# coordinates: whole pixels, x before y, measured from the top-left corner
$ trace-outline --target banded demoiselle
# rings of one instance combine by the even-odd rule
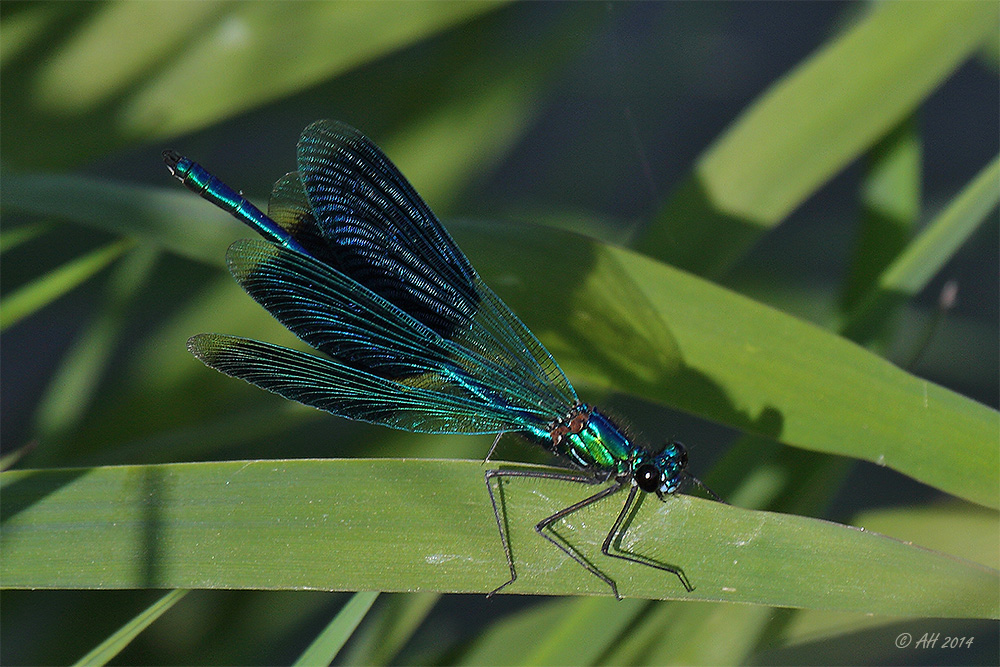
[[[550,353],[481,278],[421,197],[375,144],[347,124],[323,120],[306,127],[297,145],[297,170],[281,178],[273,188],[267,215],[196,163],[169,150],[162,155],[170,170],[186,187],[235,216],[267,239],[234,241],[227,253],[228,268],[244,290],[300,339],[326,356],[318,356],[255,340],[219,334],[198,334],[188,340],[188,349],[206,365],[281,396],[344,417],[415,432],[481,434],[517,432],[551,452],[568,470],[564,472],[491,469],[484,476],[511,577],[489,595],[516,581],[517,574],[494,484],[513,477],[556,479],[605,488],[537,522],[536,531],[601,580],[621,599],[616,583],[548,530],[552,525],[583,508],[628,488],[627,499],[602,544],[602,554],[676,574],[687,591],[693,590],[682,569],[619,549],[624,522],[640,491],[665,499],[687,480],[702,485],[686,472],[687,456],[683,445],[672,441],[656,452],[639,445],[604,415],[582,401]]]

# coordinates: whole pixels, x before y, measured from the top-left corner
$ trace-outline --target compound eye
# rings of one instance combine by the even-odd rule
[[[652,464],[643,464],[636,470],[635,477],[636,483],[642,491],[649,493],[656,491],[661,486],[661,474]]]
[[[674,441],[669,442],[665,451],[668,452],[672,450],[673,458],[680,469],[686,468],[688,461],[688,457],[686,449],[680,442]]]

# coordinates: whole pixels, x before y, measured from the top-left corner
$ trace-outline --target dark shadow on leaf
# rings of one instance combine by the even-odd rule
[[[5,526],[18,515],[89,472],[88,468],[74,468],[55,470],[39,470],[22,473],[15,471],[7,472],[2,475],[4,482],[2,489],[2,503],[0,503],[0,525]],[[17,476],[12,482],[6,480]]]
[[[632,246],[635,250],[676,267],[704,277],[718,277],[726,272],[772,225],[743,219],[720,210],[697,175],[693,174],[678,187],[652,223]]]

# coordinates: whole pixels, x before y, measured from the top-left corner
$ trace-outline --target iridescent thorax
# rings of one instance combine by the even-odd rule
[[[686,451],[680,443],[671,442],[658,454],[650,453],[633,441],[610,419],[587,404],[578,403],[563,417],[553,422],[549,427],[552,448],[556,454],[569,460],[582,469],[606,474],[610,477],[632,477],[641,490],[662,495],[675,492],[681,484],[687,462]]]
[[[608,418],[587,404],[577,403],[567,415],[553,423],[550,427],[551,444],[557,454],[568,459],[581,468],[616,474],[627,474],[631,467],[630,460],[637,451],[637,446]]]

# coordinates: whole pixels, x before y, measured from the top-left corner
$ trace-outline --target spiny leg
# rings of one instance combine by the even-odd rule
[[[631,506],[634,501],[639,490],[639,486],[632,486],[624,505],[616,520],[612,526],[602,546],[602,553],[608,556],[644,565],[675,574],[688,592],[692,592],[694,589],[681,569],[657,562],[650,558],[645,558],[622,551],[618,553],[612,553],[609,548],[614,545],[619,550],[618,544],[623,536],[619,532]]]
[[[519,470],[508,471],[500,470],[488,470],[485,474],[485,481],[489,494],[502,544],[507,560],[511,576],[509,580],[486,595],[490,597],[515,581],[517,576],[512,555],[505,528],[506,510],[505,506],[501,517],[500,505],[504,502],[498,503],[491,481],[494,477],[500,480],[504,477],[521,477],[541,479],[551,479],[581,483],[592,485],[606,482],[607,478],[596,477],[580,474]],[[572,507],[577,510],[584,505],[578,504]],[[571,557],[580,562],[577,556],[571,553]],[[603,497],[607,494],[602,491],[598,496]],[[562,545],[556,543],[562,550],[567,551]],[[546,534],[542,536],[552,541]],[[617,490],[618,486],[610,487]],[[586,568],[591,569],[588,565],[584,564]],[[590,504],[586,500],[583,504]],[[540,531],[536,524],[536,531]],[[615,584],[611,583],[613,589]],[[545,521],[553,517],[548,517]]]
[[[557,540],[552,536],[545,532],[546,527],[585,507],[611,495],[619,491],[623,486],[622,482],[617,481],[612,485],[581,501],[559,511],[542,520],[535,526],[536,532],[559,548],[592,574],[606,583],[611,589],[617,600],[623,599],[619,593],[615,582],[583,558],[570,547]]]
[[[488,462],[493,453],[497,446],[501,438],[504,434],[504,432],[498,432],[483,462],[484,466]]]

